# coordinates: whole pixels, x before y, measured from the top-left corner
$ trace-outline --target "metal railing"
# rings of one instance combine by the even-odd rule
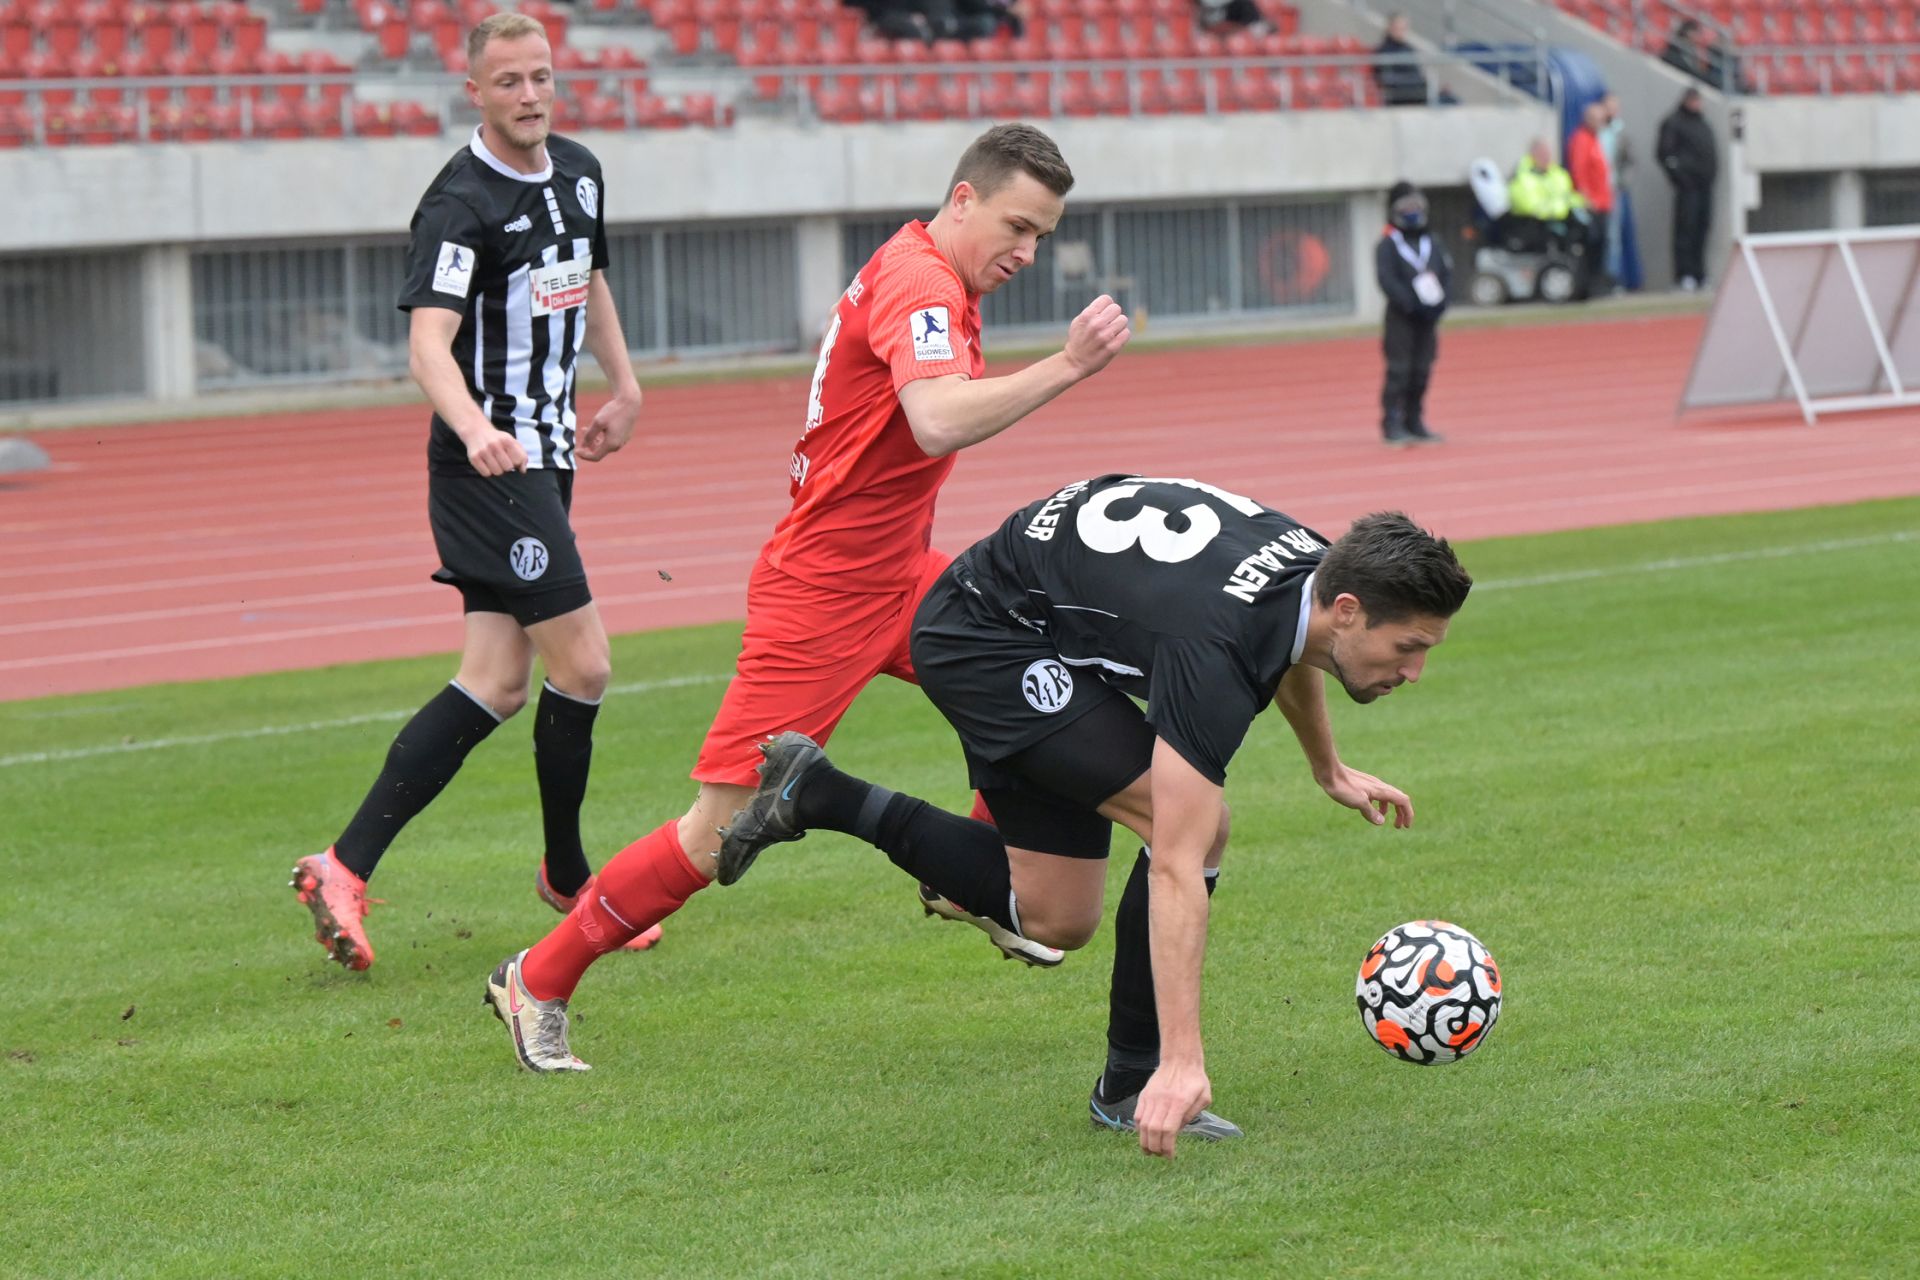
[[[1920,87],[1920,75],[1902,76],[1902,65],[1911,63],[1916,73],[1920,73],[1920,44],[1855,44],[1840,45],[1744,46],[1728,62],[1737,73],[1730,91],[1764,94],[1780,91],[1776,87],[1782,65],[1797,62],[1809,69],[1814,90],[1824,95],[1840,92],[1910,92]],[[1841,60],[1857,63],[1865,78],[1856,86],[1851,76],[1837,64]]]
[[[1547,78],[1546,48],[1502,52],[1497,64],[1455,53],[1305,55],[1243,58],[1170,58],[1117,61],[991,62],[677,68],[564,72],[557,77],[568,106],[557,115],[558,126],[634,129],[691,123],[721,126],[756,112],[814,123],[840,118],[887,121],[1026,116],[1193,114],[1382,105],[1373,74],[1376,68],[1413,65],[1426,75],[1428,104],[1438,104],[1445,73],[1490,74],[1518,95]],[[466,118],[456,81],[443,73],[325,74],[0,80],[0,132],[19,142],[204,140],[215,137],[385,136],[396,131],[425,131],[419,116],[401,122],[376,114],[381,103],[418,106],[443,123]],[[715,114],[689,122],[685,108],[690,95],[712,98]],[[848,85],[856,96],[842,113],[831,95]]]

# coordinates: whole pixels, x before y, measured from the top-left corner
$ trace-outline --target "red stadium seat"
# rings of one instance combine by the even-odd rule
[[[721,104],[712,93],[688,93],[682,98],[682,109],[690,124],[712,128],[726,127],[732,123],[731,111],[725,104]]]
[[[977,76],[967,75],[954,77],[941,83],[937,91],[940,118],[955,120],[976,119],[982,114],[983,87]]]
[[[442,124],[439,116],[409,98],[394,103],[394,118],[401,131],[411,136],[434,136],[442,133]]]
[[[376,33],[376,45],[380,56],[385,59],[395,61],[405,58],[410,50],[411,32],[406,22],[398,17],[382,22]]]
[[[352,108],[353,130],[356,136],[371,137],[391,137],[397,134],[389,103],[355,102]]]
[[[342,109],[339,105],[317,100],[300,103],[295,108],[296,115],[303,133],[310,137],[335,138],[343,136],[346,132],[346,125],[342,117]]]
[[[16,68],[34,49],[36,42],[35,31],[23,12],[16,9],[0,11],[0,54],[8,68]]]
[[[637,121],[641,127],[656,129],[677,129],[686,127],[686,119],[677,107],[658,95],[647,93],[637,98],[635,104]]]
[[[6,149],[22,147],[33,141],[34,135],[33,115],[23,106],[11,105],[0,105],[0,149]]]
[[[546,0],[522,0],[518,7],[521,12],[541,23],[545,29],[551,45],[555,47],[566,44],[568,31],[571,18],[568,10],[558,7]]]

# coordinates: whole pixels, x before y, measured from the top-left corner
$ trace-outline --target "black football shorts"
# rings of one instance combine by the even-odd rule
[[[457,588],[462,594],[465,612],[510,613],[523,627],[582,608],[592,600],[569,518],[574,473],[571,469],[541,468],[489,478],[478,474],[429,474],[429,520],[441,564],[432,578]]]
[[[1132,698],[1105,683],[1094,670],[1062,663],[1045,636],[984,615],[986,608],[959,583],[965,568],[956,563],[937,579],[916,612],[911,639],[912,660],[923,690],[954,727],[965,751],[970,784],[981,792],[1009,846],[1073,857],[1105,858],[1109,849],[1110,823],[1096,812],[1099,805],[1148,771],[1156,736]]]

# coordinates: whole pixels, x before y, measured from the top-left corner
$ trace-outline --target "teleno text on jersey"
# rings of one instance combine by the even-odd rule
[[[1279,538],[1267,543],[1237,564],[1223,587],[1225,592],[1249,604],[1253,603],[1258,593],[1285,564],[1296,560],[1303,554],[1310,554],[1323,550],[1323,544],[1303,530],[1289,530]]]

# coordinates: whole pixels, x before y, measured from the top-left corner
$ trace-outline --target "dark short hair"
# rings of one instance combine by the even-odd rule
[[[1377,512],[1358,519],[1328,550],[1314,576],[1314,594],[1319,604],[1329,607],[1341,593],[1354,594],[1366,611],[1370,625],[1400,622],[1419,614],[1450,618],[1463,606],[1473,582],[1447,541],[1420,527],[1402,512]]]
[[[974,141],[963,154],[949,183],[948,199],[961,181],[968,182],[982,198],[991,197],[1022,171],[1062,198],[1074,185],[1074,176],[1051,137],[1031,125],[1013,123],[993,126]]]

